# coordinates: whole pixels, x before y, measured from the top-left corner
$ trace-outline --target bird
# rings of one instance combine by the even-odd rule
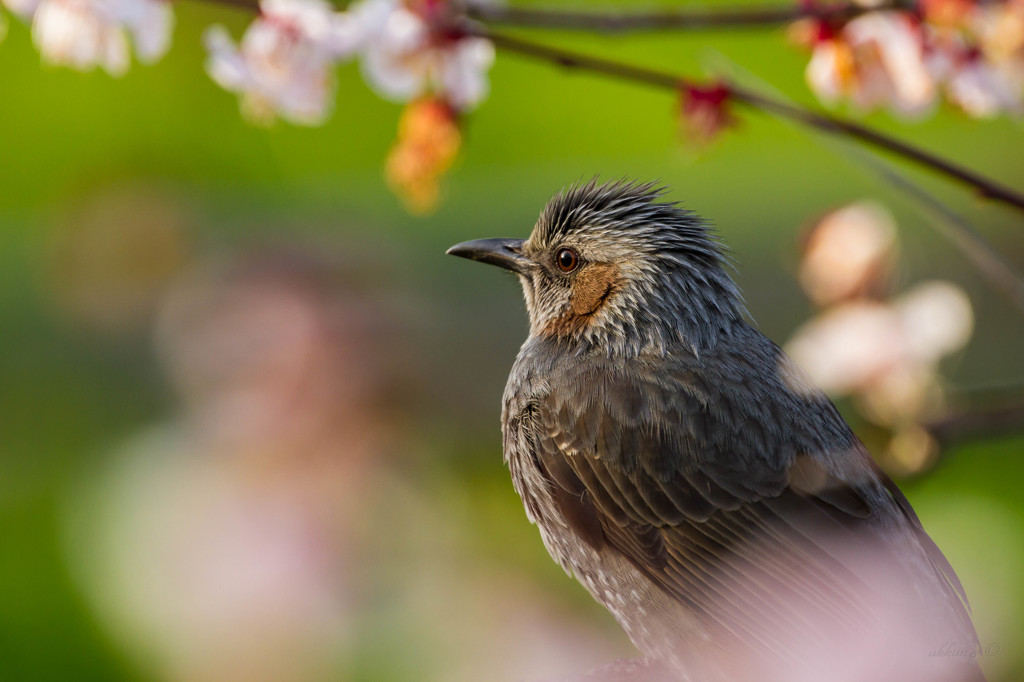
[[[983,680],[976,656],[978,641],[962,584],[898,487],[877,465],[834,405],[779,348],[757,329],[729,272],[736,267],[710,223],[666,196],[668,190],[658,184],[625,179],[602,183],[597,178],[565,187],[545,205],[528,239],[479,239],[454,245],[446,253],[510,270],[522,284],[530,331],[514,362],[502,400],[502,448],[512,482],[550,555],[611,613],[650,666],[678,680]]]

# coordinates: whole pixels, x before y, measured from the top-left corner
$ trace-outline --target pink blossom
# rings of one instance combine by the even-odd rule
[[[4,5],[13,13],[30,20],[41,0],[0,0],[0,4]]]
[[[120,75],[127,71],[130,61],[129,36],[140,61],[147,63],[153,62],[165,54],[170,44],[173,16],[169,3],[159,0],[7,0],[7,4],[17,13],[32,17],[33,38],[45,61],[84,70],[99,66],[113,75]]]
[[[330,111],[334,90],[333,68],[338,61],[359,54],[367,81],[380,95],[403,103],[426,95],[438,98],[459,112],[477,105],[487,94],[486,72],[495,57],[491,42],[470,36],[453,27],[448,3],[389,0],[365,0],[355,3],[343,12],[335,12],[326,0],[263,0],[260,15],[247,30],[240,45],[236,47],[223,27],[212,27],[205,38],[210,55],[206,69],[218,84],[241,95],[243,112],[257,121],[270,121],[276,114],[294,123],[311,125],[323,122]]]
[[[819,40],[815,43],[811,58],[806,68],[805,75],[808,84],[821,100],[828,104],[835,104],[849,91],[854,87],[856,77],[853,53],[848,43],[836,36]]]
[[[925,52],[922,28],[907,13],[892,11],[880,11],[862,15],[841,26],[835,26],[822,21],[804,22],[796,27],[798,41],[812,44],[812,56],[806,71],[807,84],[829,105],[847,97],[859,108],[869,110],[885,106],[905,115],[921,114],[931,106],[935,97],[935,84],[925,62]]]
[[[223,26],[214,26],[207,30],[204,39],[208,51],[207,70],[213,80],[226,89],[241,94],[243,112],[254,121],[269,122],[276,115],[297,124],[314,125],[323,122],[330,111],[335,87],[333,68],[336,60],[352,54],[358,44],[359,31],[350,14],[334,12],[331,5],[323,0],[265,0],[261,4],[261,15],[249,26],[239,46],[235,45]]]
[[[858,67],[858,81],[852,95],[858,106],[869,109],[884,105],[906,114],[921,114],[933,103],[935,96],[934,82],[926,66],[922,30],[906,14],[895,12],[878,12],[863,15],[851,21],[844,30],[844,34],[855,54]]]
[[[1016,67],[1021,69],[1024,58],[1024,0],[1005,0],[1004,2],[985,4],[977,6],[970,19],[970,30],[978,42],[978,46],[988,59],[997,63],[1011,61],[1016,62]]]
[[[1024,0],[979,3],[972,0],[923,0],[917,14],[906,11],[882,11],[865,14],[839,26],[826,20],[804,20],[794,24],[793,35],[800,43],[812,45],[812,56],[806,71],[807,82],[823,101],[832,105],[845,98],[865,111],[885,106],[904,115],[921,115],[931,108],[939,92],[969,115],[978,119],[1021,110],[1024,103]]]
[[[942,40],[936,40],[929,57],[929,65],[937,80],[941,81],[947,98],[973,118],[990,118],[1004,112],[1018,113],[1021,109],[1024,92],[1024,61],[1016,58],[992,58],[978,48],[971,47],[962,36],[947,36]]]
[[[936,281],[921,284],[891,302],[857,300],[833,306],[797,330],[787,345],[787,351],[818,385],[833,395],[856,395],[876,422],[891,423],[917,418],[932,405],[938,392],[937,365],[942,358],[963,348],[973,332],[973,315],[970,301],[961,289],[947,282]]]
[[[431,4],[406,4],[391,0],[366,0],[354,9],[376,20],[364,24],[370,33],[364,41],[362,66],[366,78],[378,93],[388,98],[403,102],[431,92],[459,110],[472,108],[485,98],[488,90],[486,74],[494,59],[494,48],[488,40],[437,29],[443,18],[444,5],[437,9]]]
[[[799,280],[805,292],[817,305],[827,305],[855,297],[878,293],[888,278],[896,246],[896,226],[891,214],[878,204],[867,202],[857,202],[831,212],[819,220],[810,230],[806,238],[799,270]]]
[[[1022,105],[1022,81],[1024,74],[1022,70],[992,64],[980,58],[967,60],[960,68],[954,70],[945,84],[946,91],[949,98],[971,116],[977,118],[991,118],[1003,112],[1019,113]]]

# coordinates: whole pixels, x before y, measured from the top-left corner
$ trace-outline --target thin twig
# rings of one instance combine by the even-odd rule
[[[974,189],[987,198],[1005,203],[1024,211],[1024,195],[980,174],[946,160],[932,153],[854,122],[773,99],[743,88],[729,86],[732,100],[758,110],[791,120],[827,133],[855,139],[908,160]],[[598,73],[622,80],[647,84],[677,91],[694,81],[678,75],[623,63],[534,42],[492,31],[478,24],[465,22],[458,30],[463,34],[487,38],[498,48],[571,68]],[[255,0],[206,0],[250,10],[258,10]]]
[[[856,139],[920,165],[948,178],[973,188],[983,197],[1011,205],[1024,211],[1024,195],[981,174],[947,160],[935,154],[875,130],[848,120],[777,101],[746,90],[734,91],[733,98],[757,109],[810,126],[824,132]]]
[[[822,140],[833,144],[827,145],[845,158],[850,158],[876,175],[887,185],[896,189],[914,201],[923,213],[932,215],[936,220],[926,222],[932,228],[959,250],[996,292],[1002,295],[1024,315],[1024,275],[1012,264],[966,219],[933,194],[914,182],[889,164],[864,150],[845,141],[846,140]],[[780,92],[770,90],[770,85],[760,81],[760,89],[769,91],[775,100],[792,105]],[[754,78],[748,72],[746,78]],[[730,65],[735,71],[736,65]]]
[[[221,5],[250,12],[259,13],[260,9],[259,4],[259,0],[194,0],[204,4]]]
[[[676,90],[690,81],[677,75],[645,67],[640,67],[547,45],[492,31],[477,25],[464,27],[465,34],[486,38],[491,41],[497,48],[546,61],[568,68],[581,70],[613,77],[622,80],[643,83],[663,88]]]
[[[976,190],[981,196],[1010,205],[1024,212],[1024,195],[985,176],[946,160],[932,153],[852,121],[782,102],[740,87],[730,86],[731,98],[735,101],[761,111],[831,134],[859,140],[871,146],[898,156]],[[465,33],[487,38],[498,48],[569,68],[597,73],[619,79],[677,91],[694,83],[691,79],[675,74],[637,66],[547,45],[492,31],[478,25],[468,25],[463,29]]]
[[[1024,379],[1005,379],[1005,380],[969,385],[956,385],[947,387],[946,393],[950,400],[957,404],[984,405],[1006,404],[1011,401],[1019,402],[1024,394]]]
[[[974,409],[951,413],[923,426],[935,438],[941,450],[945,450],[955,443],[972,440],[995,438],[1017,433],[1024,432],[1024,403],[1016,403],[983,409]]]
[[[928,224],[956,246],[990,284],[1010,301],[1020,312],[1024,313],[1024,278],[972,224],[928,191],[882,163],[860,154],[862,162],[868,165],[886,181],[910,197],[938,219]]]
[[[829,6],[803,6],[795,4],[789,6],[767,7],[736,6],[699,9],[654,10],[650,11],[625,10],[584,12],[564,9],[512,7],[494,4],[470,3],[465,10],[470,17],[493,24],[536,28],[611,33],[634,31],[706,30],[713,29],[741,29],[784,25],[803,18],[818,18],[845,21],[864,13],[892,9],[908,9],[915,3],[904,0],[892,0],[873,7],[846,2]]]

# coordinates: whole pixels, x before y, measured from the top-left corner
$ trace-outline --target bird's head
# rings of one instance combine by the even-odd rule
[[[741,317],[742,305],[737,289],[722,267],[722,250],[702,219],[674,203],[658,201],[665,191],[653,185],[620,181],[598,185],[594,180],[562,191],[547,204],[528,239],[485,239],[462,243],[450,248],[447,253],[499,266],[517,274],[523,287],[533,337],[549,337],[593,345],[624,353],[634,353],[680,341],[698,350],[713,342]]]

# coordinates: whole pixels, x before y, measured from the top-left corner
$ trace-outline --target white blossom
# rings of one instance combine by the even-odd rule
[[[786,346],[786,350],[822,389],[834,395],[856,395],[864,409],[877,421],[894,423],[917,417],[935,403],[940,394],[937,365],[942,358],[963,348],[973,332],[973,314],[969,300],[962,290],[949,282],[924,282],[891,302],[856,300],[831,307],[798,329]]]
[[[226,89],[242,95],[242,106],[247,115],[257,120],[268,121],[276,114],[294,123],[310,125],[321,123],[329,113],[335,86],[332,68],[338,59],[352,54],[362,35],[351,14],[334,12],[330,4],[322,0],[265,0],[261,4],[261,15],[249,26],[239,46],[235,45],[223,27],[212,26],[203,37],[209,53],[207,69],[213,80]]]
[[[908,11],[880,11],[861,15],[838,28],[821,19],[795,22],[791,34],[797,42],[811,46],[813,51],[805,73],[809,85],[824,102],[831,104],[845,98],[861,109],[869,110],[885,106],[906,116],[927,113],[941,91],[945,98],[973,118],[989,118],[1005,112],[1018,114],[1024,107],[1024,0],[1011,0],[982,4],[967,0],[940,1],[923,5],[920,16]]]
[[[0,4],[5,5],[11,12],[30,20],[41,0],[0,0]]]
[[[813,49],[811,58],[806,68],[805,75],[808,84],[821,100],[829,104],[835,104],[851,86],[852,80],[855,76],[852,52],[848,44],[836,38],[823,40],[816,43]]]
[[[123,75],[130,63],[129,36],[140,61],[150,63],[160,58],[168,50],[173,22],[173,15],[169,3],[161,0],[6,0],[17,13],[32,16],[32,36],[45,61],[84,70],[99,66],[113,75]]]
[[[334,90],[333,66],[340,60],[359,53],[366,79],[377,92],[390,99],[405,102],[430,93],[457,110],[469,109],[485,97],[488,87],[486,72],[494,58],[493,46],[486,40],[447,31],[444,16],[431,14],[445,9],[393,0],[364,0],[336,13],[325,0],[263,0],[260,15],[247,30],[239,46],[235,45],[222,27],[212,27],[204,38],[210,54],[206,69],[219,85],[242,96],[243,111],[257,120],[267,120],[276,114],[297,124],[316,124],[322,122],[329,112]]]
[[[353,10],[365,18],[362,24],[367,34],[363,42],[363,71],[368,81],[381,95],[397,101],[406,101],[432,91],[460,110],[471,108],[483,100],[488,91],[487,72],[494,60],[494,48],[488,40],[470,36],[438,36],[422,15],[393,0],[366,0]]]
[[[1012,57],[1005,57],[994,52],[990,55],[960,35],[936,35],[931,44],[928,65],[936,80],[942,83],[947,98],[970,116],[976,118],[990,118],[1004,112],[1018,113],[1021,109],[1024,90],[1024,62]]]
[[[151,63],[162,57],[168,51],[174,18],[168,0],[120,0],[118,15],[121,21],[130,31],[138,58],[144,63]]]
[[[982,52],[993,62],[1014,62],[1017,69],[1022,67],[1021,61],[1024,56],[1024,0],[1006,0],[1003,2],[977,5],[971,15],[970,31],[976,37]]]
[[[805,75],[809,85],[823,101],[831,104],[845,97],[862,109],[868,110],[886,106],[900,113],[909,115],[925,113],[935,99],[935,83],[926,64],[923,31],[903,12],[872,12],[857,17],[837,31],[822,23],[802,24],[802,29],[793,33],[797,41],[811,44],[813,51]]]
[[[975,118],[990,118],[1004,112],[1019,113],[1022,105],[1022,79],[1024,73],[989,63],[980,58],[970,60],[952,71],[944,84],[949,99],[959,106],[969,115]]]
[[[845,27],[844,34],[854,52],[858,66],[858,82],[853,94],[855,103],[867,109],[886,104],[903,113],[910,114],[923,113],[935,100],[935,84],[926,66],[922,32],[905,15],[897,12],[872,12],[854,19]]]
[[[895,309],[906,332],[906,344],[909,355],[924,363],[936,363],[943,357],[962,348],[972,335],[974,318],[970,301],[962,289],[950,283],[942,281],[930,281],[918,285],[895,301]]]
[[[896,246],[896,224],[891,214],[878,204],[870,202],[857,202],[831,212],[816,223],[808,235],[799,269],[799,280],[804,290],[816,304],[826,305],[871,291],[887,278],[889,265]]]
[[[798,329],[786,346],[786,351],[810,376],[814,382],[830,394],[845,395],[861,388],[901,363],[905,358],[904,338],[898,315],[888,306],[881,303],[866,301],[854,301],[830,308]]]

